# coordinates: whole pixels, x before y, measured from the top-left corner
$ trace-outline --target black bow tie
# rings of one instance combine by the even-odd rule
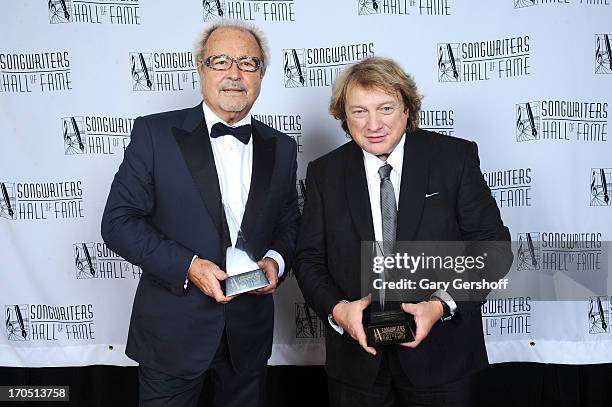
[[[212,126],[210,137],[215,138],[222,136],[229,135],[233,136],[244,144],[248,143],[251,136],[251,125],[249,124],[244,125],[236,127],[230,127],[220,122],[218,122]]]

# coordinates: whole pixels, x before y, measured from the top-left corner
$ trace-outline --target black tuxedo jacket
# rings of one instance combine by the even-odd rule
[[[217,173],[201,103],[193,108],[150,115],[135,120],[130,143],[112,184],[102,220],[102,236],[111,249],[143,270],[134,300],[126,351],[128,356],[143,365],[175,376],[192,377],[200,374],[210,365],[225,326],[233,365],[239,370],[267,360],[271,352],[274,313],[272,296],[242,294],[224,306],[206,295],[190,282],[186,291],[183,287],[194,254],[211,261],[224,268],[225,250],[229,243],[229,235],[222,205]],[[253,168],[249,194],[241,227],[249,254],[257,261],[271,248],[283,256],[287,270],[292,266],[299,218],[296,189],[296,144],[291,138],[254,119],[252,125],[253,147]]]
[[[309,164],[307,173],[305,201],[296,257],[295,275],[306,300],[325,323],[334,306],[341,300],[356,300],[360,298],[360,242],[375,240],[362,150],[355,142],[351,141]],[[475,143],[422,130],[406,134],[397,221],[397,241],[510,241],[509,232],[503,224],[495,201],[481,174]],[[479,302],[459,303],[459,310],[451,321],[435,324],[428,337],[415,349],[397,347],[403,368],[410,381],[418,386],[432,386],[456,380],[486,366],[488,362],[484,343]],[[371,385],[377,376],[381,352],[374,356],[369,355],[348,334],[340,335],[328,325],[326,340],[327,372],[331,377],[344,382],[365,386]],[[507,272],[513,255],[503,243],[501,253],[497,253]],[[426,198],[425,194],[439,193]],[[491,250],[499,250],[499,243]]]

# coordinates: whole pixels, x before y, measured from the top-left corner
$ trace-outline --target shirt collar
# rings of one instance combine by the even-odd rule
[[[232,125],[230,125],[217,116],[207,105],[205,101],[202,104],[207,127],[209,136],[213,125],[220,122],[230,127],[236,127],[241,126],[247,124],[251,124],[251,118],[252,116],[250,112],[242,119],[238,122]]]
[[[402,171],[404,154],[404,147],[406,135],[404,134],[401,138],[397,145],[394,149],[389,156],[386,161],[393,169],[393,171],[397,171],[397,173],[401,175]],[[363,150],[365,168],[367,173],[372,173],[377,174],[379,169],[383,164],[385,162],[374,155],[364,150]]]

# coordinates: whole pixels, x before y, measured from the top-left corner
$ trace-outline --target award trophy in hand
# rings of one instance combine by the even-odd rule
[[[363,319],[364,326],[367,338],[367,345],[373,347],[414,341],[414,336],[416,332],[416,326],[413,315],[404,312],[400,302],[396,302],[386,301],[386,294],[384,285],[376,292],[372,292],[372,303],[364,310]],[[379,275],[383,283],[389,279],[389,270],[385,268]],[[378,244],[374,242],[375,246],[373,250],[381,254],[383,251]]]
[[[226,272],[229,276],[225,281],[225,296],[233,296],[267,286],[269,283],[264,273],[257,264],[247,252],[249,247],[237,221],[230,208],[226,206],[226,214],[230,222],[237,226],[237,235],[233,245],[228,247],[226,253]]]

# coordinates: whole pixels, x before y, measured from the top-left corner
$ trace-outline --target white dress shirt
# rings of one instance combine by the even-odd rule
[[[394,189],[396,208],[398,207],[404,154],[405,135],[403,135],[395,148],[385,161],[363,150],[364,164],[369,195],[372,218],[374,230],[375,240],[380,242],[384,240],[382,233],[382,219],[380,197],[380,187],[381,179],[378,172],[381,166],[387,163],[393,168],[390,174],[390,180]]]
[[[397,145],[385,161],[362,149],[363,155],[364,165],[370,201],[371,212],[375,237],[375,241],[383,241],[382,232],[382,217],[380,203],[380,184],[381,180],[378,171],[380,167],[387,163],[393,168],[390,174],[390,179],[394,189],[396,208],[398,206],[404,154],[405,133]],[[334,322],[331,313],[328,317],[328,321],[333,328],[340,334],[344,334],[344,329]]]
[[[229,230],[232,246],[235,246],[238,234],[244,213],[250,187],[252,171],[253,151],[253,137],[249,138],[248,144],[244,144],[234,136],[222,136],[215,138],[210,138],[218,179],[222,201]],[[220,122],[229,126],[226,122],[222,121],[204,102],[203,107],[209,135],[213,126]],[[235,127],[251,124],[251,114],[247,114],[244,118],[230,127]]]
[[[236,138],[228,135],[210,139],[224,209],[232,245],[235,246],[245,210],[250,188],[252,174],[253,152],[253,137],[250,138],[248,143],[244,144]],[[247,114],[243,119],[231,126],[218,117],[204,102],[203,109],[209,135],[214,124],[220,122],[230,127],[237,127],[251,123],[251,113]],[[284,258],[277,252],[273,250],[268,250],[264,257],[274,258],[279,267],[279,277],[283,275],[285,266]],[[194,256],[193,261],[198,256]]]

